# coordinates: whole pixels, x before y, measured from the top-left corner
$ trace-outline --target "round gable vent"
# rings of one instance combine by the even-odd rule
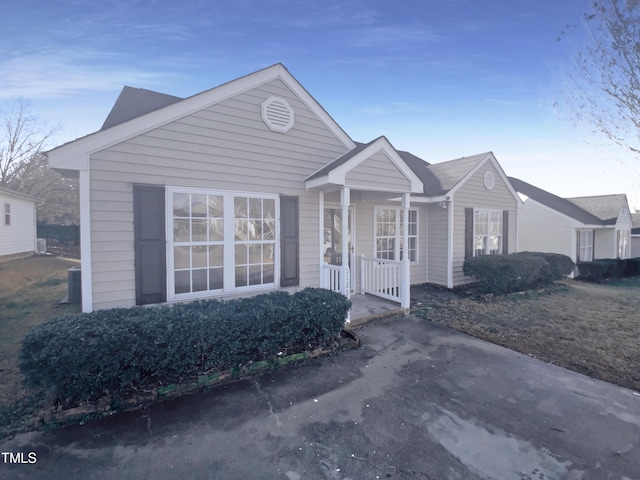
[[[286,100],[278,97],[272,96],[265,101],[262,105],[262,117],[267,126],[274,131],[284,133],[288,132],[294,126],[294,112]]]
[[[488,171],[487,171],[484,176],[484,185],[486,189],[491,190],[494,188],[495,184],[495,178],[492,172]]]

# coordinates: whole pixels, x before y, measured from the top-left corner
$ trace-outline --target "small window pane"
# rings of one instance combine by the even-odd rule
[[[268,220],[263,222],[262,228],[263,236],[263,240],[269,241],[270,240],[275,240],[275,220]]]
[[[192,242],[202,242],[207,241],[207,219],[192,219]]]
[[[235,218],[247,218],[247,198],[243,197],[234,197],[234,208]]]
[[[224,204],[222,196],[208,196],[209,216],[211,218],[223,218],[223,208]]]
[[[235,250],[235,261],[236,265],[245,265],[248,263],[247,260],[248,259],[247,252],[247,246],[245,245],[236,245]]]
[[[174,242],[190,242],[190,221],[187,219],[174,219]]]
[[[207,253],[208,249],[207,246],[193,246],[192,249],[192,268],[200,268],[208,266],[207,257]]]
[[[223,288],[223,268],[213,268],[209,270],[209,290],[215,290]]]
[[[207,289],[207,269],[192,270],[192,291],[195,292],[199,291],[203,291]]]
[[[189,194],[183,193],[173,193],[173,213],[174,217],[190,217],[190,198]]]
[[[224,241],[224,224],[223,220],[209,220],[209,241]]]
[[[175,286],[175,293],[177,294],[186,293],[190,292],[190,281],[191,273],[189,269],[185,271],[176,271],[174,276]]]
[[[272,264],[268,264],[263,266],[263,282],[266,283],[274,283],[274,265]]]
[[[238,240],[243,241],[247,240],[248,236],[248,222],[245,220],[235,220],[235,239]]]
[[[195,194],[191,196],[191,217],[207,217],[207,196],[198,194],[198,195]]]
[[[249,217],[253,219],[262,219],[262,202],[260,198],[249,198]]]
[[[209,247],[209,266],[216,267],[223,266],[223,259],[224,245],[213,245]]]
[[[272,263],[274,263],[274,248],[275,244],[271,243],[272,244],[264,244],[263,247],[263,258],[262,262],[265,264]]]
[[[275,200],[271,199],[263,199],[263,214],[262,218],[265,219],[275,219]]]
[[[262,266],[260,265],[253,265],[249,267],[249,285],[258,285],[262,283]]]
[[[190,247],[186,246],[178,246],[174,248],[174,265],[175,269],[179,269],[190,268]]]
[[[239,266],[241,267],[236,267],[235,276],[235,283],[236,287],[240,287],[247,286],[248,282],[247,281],[247,267],[245,266]]]
[[[258,220],[250,220],[247,222],[248,234],[248,238],[250,241],[261,240],[261,232],[262,222]]]
[[[262,259],[262,245],[258,244],[256,245],[250,245],[249,248],[249,263],[254,264],[256,264],[261,263]]]

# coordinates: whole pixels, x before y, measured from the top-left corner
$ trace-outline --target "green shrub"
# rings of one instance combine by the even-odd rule
[[[512,292],[529,288],[539,281],[541,270],[545,261],[538,257],[523,255],[513,254],[511,255],[486,255],[474,257],[465,261],[463,265],[463,273],[476,279],[484,291],[497,294]]]
[[[631,258],[627,260],[627,262],[625,272],[625,276],[629,277],[632,276],[636,276],[640,275],[640,257],[635,257],[637,258]]]
[[[528,256],[541,259],[543,260],[539,277],[539,282],[553,282],[561,279],[572,273],[575,267],[575,264],[569,256],[555,253],[537,252],[521,252],[514,255]]]
[[[592,282],[600,282],[604,280],[610,265],[606,262],[598,260],[595,260],[591,262],[578,262],[577,264],[578,274],[575,279]]]
[[[139,307],[104,310],[91,313],[59,317],[36,327],[26,335],[19,352],[20,367],[30,385],[52,388],[61,400],[69,404],[76,404],[103,396],[112,396],[130,387],[176,382],[185,377],[214,369],[231,369],[250,362],[276,356],[287,349],[304,349],[328,344],[339,335],[350,306],[349,299],[330,290],[308,288],[292,295],[281,291],[248,298],[226,301],[203,301],[148,308]]]

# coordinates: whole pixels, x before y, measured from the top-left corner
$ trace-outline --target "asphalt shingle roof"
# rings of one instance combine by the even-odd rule
[[[103,130],[125,122],[160,109],[183,100],[182,98],[153,91],[144,89],[124,86],[120,94],[101,128]]]
[[[534,186],[514,177],[509,177],[509,180],[516,191],[523,194],[544,205],[585,224],[602,225],[615,224],[620,209],[626,200],[626,196],[622,194],[587,197],[565,198],[560,197],[538,187]],[[615,212],[612,217],[611,214],[615,203]]]

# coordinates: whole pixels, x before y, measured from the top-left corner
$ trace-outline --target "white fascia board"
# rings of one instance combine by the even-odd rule
[[[99,131],[50,150],[48,154],[51,167],[73,170],[87,170],[89,158],[91,154],[186,116],[278,78],[288,85],[292,90],[327,126],[340,140],[349,149],[355,148],[355,144],[339,126],[281,64],[277,64],[213,88],[153,112],[141,116],[102,131]]]

